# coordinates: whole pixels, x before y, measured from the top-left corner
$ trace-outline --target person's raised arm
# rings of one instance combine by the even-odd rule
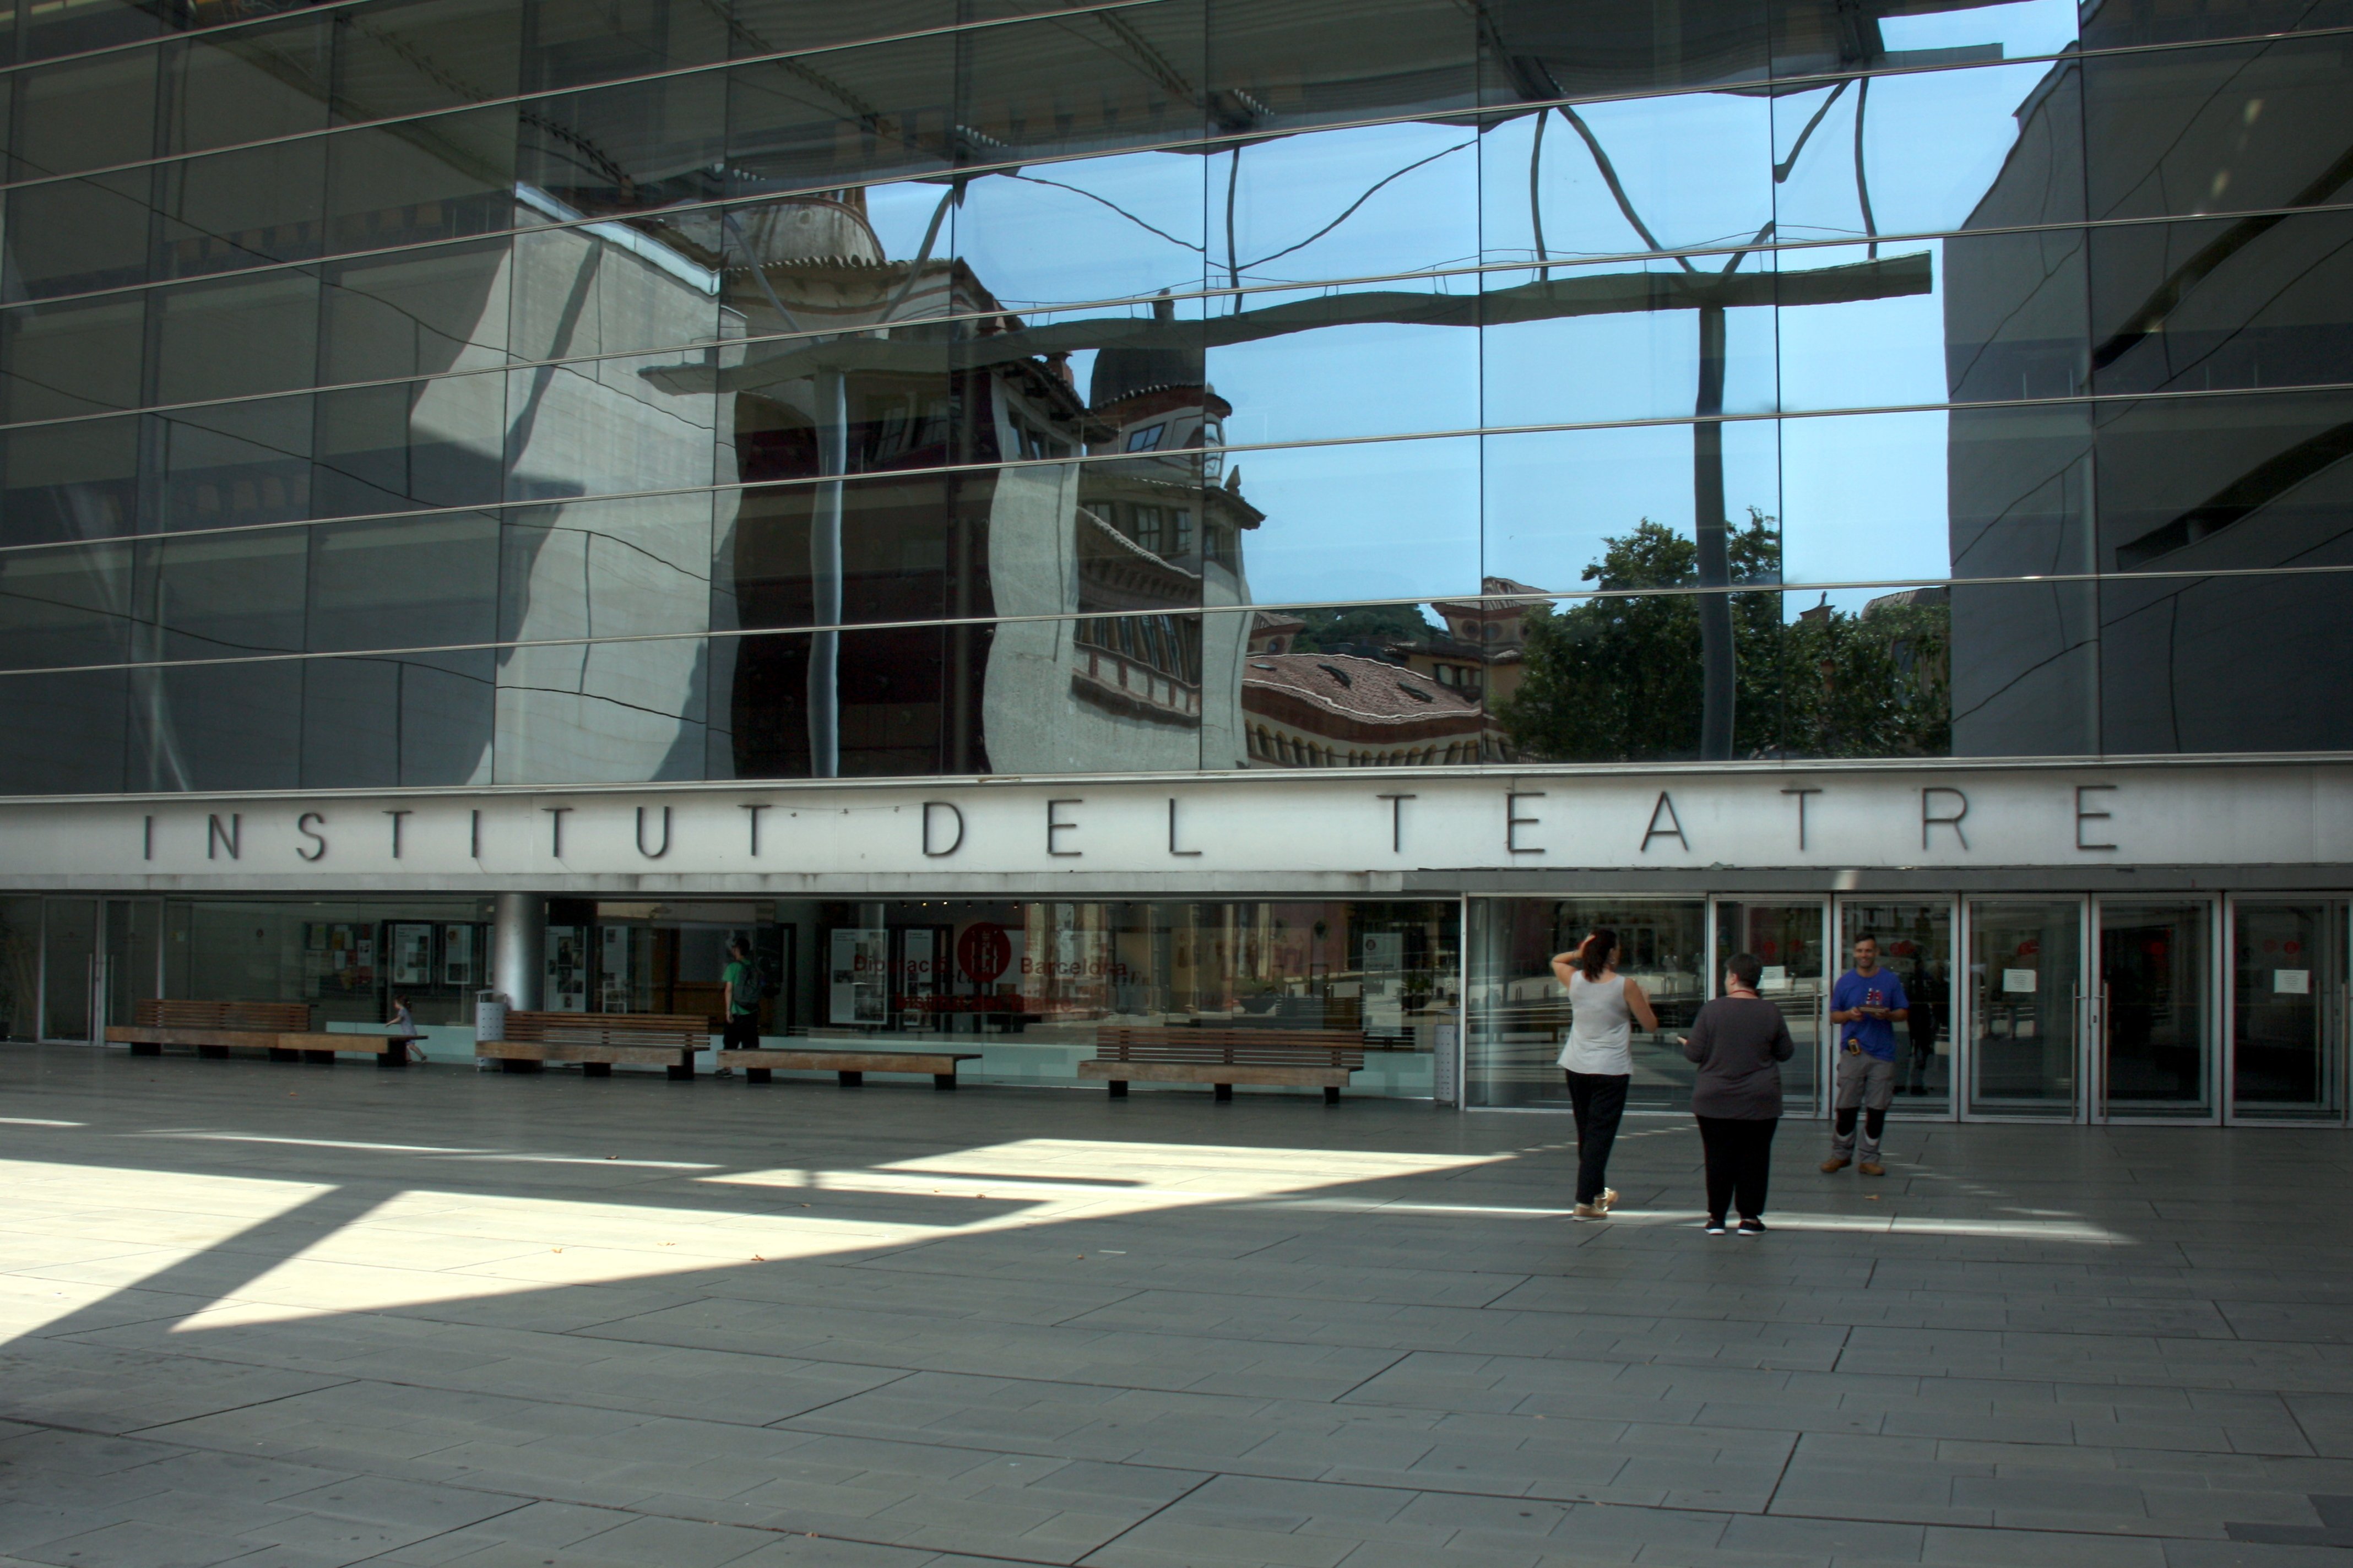
[[[1659,1026],[1655,1013],[1641,987],[1630,977],[1623,981],[1623,997],[1630,1013],[1644,1031],[1656,1032]]]
[[[1714,1019],[1709,1009],[1703,1006],[1697,1016],[1691,1033],[1682,1043],[1683,1053],[1689,1061],[1704,1064],[1712,1051],[1714,1040]]]
[[[1555,954],[1550,961],[1550,966],[1556,980],[1564,988],[1567,988],[1578,957],[1582,949]]]

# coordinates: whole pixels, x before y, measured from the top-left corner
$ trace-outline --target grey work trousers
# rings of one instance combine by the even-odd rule
[[[1881,1154],[1881,1133],[1895,1086],[1895,1063],[1863,1053],[1841,1051],[1836,1068],[1832,1150],[1835,1158],[1849,1159],[1858,1155],[1862,1162],[1878,1162]]]

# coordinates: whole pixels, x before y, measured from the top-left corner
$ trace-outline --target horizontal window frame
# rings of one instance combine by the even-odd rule
[[[512,234],[614,222],[651,213],[687,214],[719,212],[845,189],[870,189],[899,184],[940,184],[954,179],[1146,153],[1200,151],[1206,154],[1300,136],[1409,124],[1449,125],[1465,121],[1474,132],[1493,122],[1555,110],[1696,96],[1779,96],[1847,82],[2005,68],[2024,65],[2073,65],[2117,58],[2353,36],[2353,24],[2337,27],[2230,38],[2126,46],[2093,51],[2072,49],[2008,60],[1917,65],[1758,78],[1752,83],[1688,85],[1656,90],[1531,99],[1471,108],[1364,117],[1275,130],[1219,132],[1102,150],[947,165],[923,174],[819,184],[627,213],[616,213],[463,237],[477,243]],[[494,110],[720,69],[756,66],[898,42],[896,37],[716,62],[576,88],[546,89],[78,171],[0,184],[0,200],[20,190],[135,173],[206,158]],[[987,20],[963,27],[904,35],[907,39],[1162,4],[1171,0],[1093,0],[1077,10]],[[203,275],[213,278],[375,255],[367,250]],[[37,302],[46,303],[185,282],[174,278],[76,294],[44,295]],[[2175,218],[2254,216],[2270,209],[2234,210],[2127,221],[2169,221]],[[1708,247],[1642,253],[1662,256],[1709,254]]]
[[[2149,571],[2123,574],[2075,573],[1962,578],[1917,577],[1833,582],[1736,584],[1723,587],[1685,584],[1630,589],[1456,594],[1438,592],[1411,598],[1267,602],[1248,605],[852,622],[780,627],[747,627],[536,639],[516,639],[346,649],[287,651],[174,659],[126,660],[0,669],[0,678],[361,659],[395,660],[411,657],[506,652],[533,649],[719,641],[1018,625],[1075,624],[1102,620],[1245,616],[1264,613],[1417,606],[1433,602],[1572,605],[1591,602],[1742,595],[1862,592],[1884,593],[1914,589],[2069,585],[2110,586],[2151,583],[2353,575],[2353,563],[2325,565]]]
[[[1148,458],[1233,457],[1256,453],[1602,430],[1757,424],[1761,422],[1962,412],[1995,412],[2268,397],[2280,398],[2353,394],[2353,381],[2292,387],[2223,388],[2088,395],[1954,404],[1949,402],[1701,416],[1664,416],[1607,420],[1494,426],[1278,442],[1154,449]],[[93,545],[138,539],[194,539],[276,530],[443,517],[507,510],[807,488],[830,483],[880,483],[957,475],[1138,462],[1139,453],[1106,452],[870,470],[836,476],[818,475],[614,491],[594,491],[557,498],[502,498],[459,504],[227,525],[206,529],[163,530],[98,536],[80,542]],[[59,541],[0,544],[0,554],[61,548]],[[104,416],[127,419],[149,417],[144,412]],[[1834,586],[1807,583],[1784,586]],[[301,392],[274,396],[309,396]]]
[[[1652,261],[1753,256],[1763,258],[1817,250],[1938,244],[1954,240],[2013,237],[2264,219],[2353,215],[2353,200],[2325,205],[2183,216],[2145,216],[1782,241],[1740,242],[1669,250],[1623,252],[1540,261],[1532,259],[1292,282],[1203,287],[1198,289],[1076,300],[1058,304],[908,318],[889,323],[892,328],[954,326],[1004,319],[1006,315],[1088,319],[1111,310],[1147,309],[1164,300],[1180,304],[1396,283],[1430,283],[1525,272],[1574,271]],[[673,354],[687,355],[863,336],[872,329],[824,329],[687,340],[673,343],[544,359],[510,358],[498,364],[357,381],[326,382],[273,391],[0,422],[0,436],[147,415],[159,416],[262,404],[291,397],[430,384],[541,370],[557,370]],[[283,263],[241,271],[172,279],[89,294],[0,302],[0,321],[11,310],[36,310],[139,291],[201,288],[289,269],[323,269],[371,259],[430,253],[449,247],[493,247],[517,237],[580,226],[567,223],[488,236],[469,237],[387,250]],[[1970,402],[1831,409],[1827,413],[1915,412],[1937,407],[1991,407],[2004,404]],[[2218,394],[2251,390],[2285,394],[2327,388],[2336,383],[2248,389],[2214,389]],[[1475,301],[1483,290],[1454,297]],[[1782,416],[1778,415],[1739,415],[1726,418]],[[1786,416],[1801,416],[1813,411],[1788,411]]]

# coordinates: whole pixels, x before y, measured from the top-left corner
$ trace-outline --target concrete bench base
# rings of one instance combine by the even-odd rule
[[[333,1065],[339,1054],[374,1055],[381,1068],[398,1068],[407,1067],[407,1037],[358,1033],[299,1032],[114,1025],[104,1031],[107,1042],[127,1045],[133,1056],[160,1056],[166,1046],[192,1047],[202,1059],[226,1059],[234,1048],[259,1049],[274,1061]]]
[[[861,1088],[865,1072],[927,1074],[933,1077],[935,1089],[953,1090],[957,1087],[958,1063],[980,1058],[981,1053],[964,1053],[821,1048],[764,1048],[724,1050],[716,1055],[719,1065],[742,1069],[748,1083],[769,1083],[774,1070],[835,1071],[841,1088]]]
[[[1350,1078],[1351,1068],[1327,1067],[1091,1059],[1077,1064],[1081,1078],[1105,1080],[1111,1097],[1124,1098],[1129,1081],[1210,1084],[1217,1100],[1230,1100],[1235,1083],[1291,1088],[1322,1088],[1326,1104],[1336,1104]]]

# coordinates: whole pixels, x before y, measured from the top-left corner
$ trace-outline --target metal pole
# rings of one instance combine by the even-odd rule
[[[500,892],[495,897],[492,939],[492,986],[506,995],[512,1009],[535,1012],[542,1007],[547,926],[546,903],[542,896],[529,893]]]
[[[824,480],[816,489],[811,522],[810,556],[814,621],[821,629],[813,634],[808,666],[808,724],[811,777],[830,778],[839,775],[839,626],[842,614],[842,552],[843,477],[847,468],[846,375],[837,368],[818,371],[816,384],[819,472]]]
[[[1694,519],[1698,584],[1704,589],[1724,589],[1730,582],[1721,421],[1725,381],[1725,311],[1721,305],[1699,308],[1699,379],[1694,441]],[[1729,595],[1703,592],[1698,602],[1704,688],[1700,742],[1701,760],[1729,761],[1734,749],[1736,663]]]

